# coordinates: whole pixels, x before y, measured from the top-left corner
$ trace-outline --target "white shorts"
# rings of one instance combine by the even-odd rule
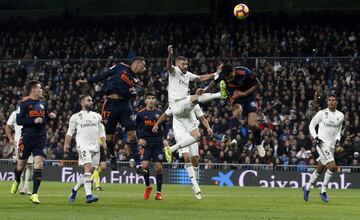
[[[97,152],[86,150],[78,150],[79,159],[78,162],[80,166],[83,166],[84,164],[91,163],[92,165],[92,167],[97,168],[99,165],[100,156],[100,152],[99,151]]]
[[[178,118],[188,118],[190,114],[190,113],[193,109],[194,106],[193,105],[191,101],[191,98],[192,97],[188,96],[186,98],[178,100],[178,101],[169,103],[169,106],[173,115]]]
[[[195,143],[194,143],[187,147],[178,149],[179,157],[183,157],[181,156],[185,153],[189,153],[190,155],[190,157],[197,156],[199,156],[199,147],[197,142]]]
[[[324,165],[331,161],[334,161],[334,150],[335,148],[328,145],[323,144],[323,146],[321,147],[316,146],[319,157],[317,158],[317,162],[319,162]]]
[[[178,137],[183,136],[190,135],[191,132],[199,127],[199,122],[196,117],[194,112],[193,110],[188,118],[183,118],[173,117],[173,128],[175,135],[180,136]]]

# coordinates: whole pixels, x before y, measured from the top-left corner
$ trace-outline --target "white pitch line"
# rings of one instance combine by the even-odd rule
[[[249,198],[253,197],[260,198],[302,198],[302,195],[296,196],[295,195],[291,196],[282,196],[274,195],[276,196],[264,195],[255,195],[251,194],[247,195],[224,195],[206,194],[202,194],[203,197],[207,197],[232,198],[244,198],[242,197]],[[100,197],[107,197],[111,198],[118,197],[127,197],[142,196],[142,193],[127,193],[122,194],[118,193],[114,194],[105,194],[97,193],[93,195],[96,195]],[[191,197],[194,195],[192,194],[171,194],[165,193],[164,196],[169,197]],[[360,195],[340,195],[342,196],[335,195],[333,196],[329,195],[330,198],[360,198]],[[68,197],[67,193],[62,195],[56,194],[41,194],[40,192],[39,197]],[[0,194],[1,197],[13,197],[17,196],[21,197],[25,197],[27,196],[18,195],[4,194]]]

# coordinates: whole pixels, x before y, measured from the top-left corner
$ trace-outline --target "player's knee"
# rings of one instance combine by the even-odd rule
[[[336,165],[335,164],[331,164],[328,166],[328,170],[330,170],[332,172],[336,172]]]
[[[137,140],[136,132],[134,131],[129,131],[128,134],[128,142],[131,143],[138,141]]]

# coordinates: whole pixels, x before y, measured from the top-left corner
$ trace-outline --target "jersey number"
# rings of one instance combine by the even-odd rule
[[[84,158],[85,156],[86,158],[86,151],[84,151],[82,153]]]

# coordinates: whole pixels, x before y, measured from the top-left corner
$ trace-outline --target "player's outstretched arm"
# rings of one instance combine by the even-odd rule
[[[167,121],[169,116],[165,113],[163,113],[159,118],[155,124],[152,129],[153,132],[156,133],[158,132],[159,125],[160,125],[165,121]]]
[[[117,65],[111,66],[108,70],[101,73],[92,77],[88,77],[87,79],[81,79],[76,81],[77,86],[81,86],[83,84],[97,82],[102,81],[106,79],[117,72]]]
[[[167,49],[168,51],[167,65],[166,65],[168,72],[172,73],[174,72],[174,68],[172,64],[172,60],[173,50],[172,45],[169,45]]]

